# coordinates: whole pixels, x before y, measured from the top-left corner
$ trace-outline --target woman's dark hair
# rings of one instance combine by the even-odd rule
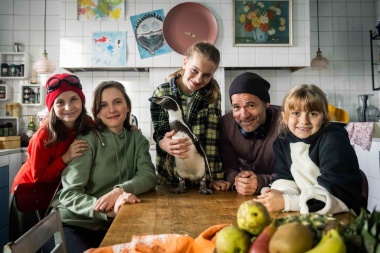
[[[101,121],[101,119],[97,116],[101,109],[101,100],[102,92],[106,89],[111,88],[115,88],[121,92],[126,102],[128,109],[129,107],[129,113],[128,111],[125,121],[124,119],[123,127],[127,129],[127,130],[131,130],[131,125],[130,121],[132,108],[131,103],[131,101],[125,90],[124,86],[120,83],[115,81],[102,81],[96,88],[94,92],[94,97],[92,107],[92,112],[95,122],[95,127],[100,131],[102,131],[108,127]]]

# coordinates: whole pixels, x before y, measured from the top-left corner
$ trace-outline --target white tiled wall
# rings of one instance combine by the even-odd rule
[[[301,83],[312,83],[318,85],[329,94],[329,102],[334,105],[339,105],[349,113],[351,121],[357,121],[356,109],[358,105],[357,94],[374,94],[374,105],[379,107],[379,91],[372,91],[369,39],[369,30],[375,30],[380,14],[379,0],[319,0],[320,47],[324,56],[329,60],[330,66],[329,70],[313,71],[307,68],[293,72],[285,69],[277,70],[262,70],[256,69],[252,72],[260,74],[271,83],[270,95],[272,104],[280,104],[286,92],[292,87]],[[123,81],[132,100],[133,112],[138,118],[140,127],[145,135],[149,137],[151,133],[149,105],[147,100],[156,86],[162,83],[167,75],[181,66],[183,57],[175,52],[143,60],[139,58],[130,22],[129,16],[162,8],[166,14],[174,5],[185,1],[175,0],[126,0],[126,20],[118,22],[84,22],[80,26],[76,20],[76,0],[47,0],[47,20],[46,47],[50,59],[54,60],[57,66],[56,73],[62,72],[60,62],[70,66],[90,66],[90,45],[89,40],[93,31],[127,31],[128,57],[128,66],[152,67],[149,72],[89,72],[77,73],[82,81],[87,100],[86,107],[90,110],[93,89],[101,81],[110,79]],[[215,44],[220,50],[222,54],[221,68],[214,74],[221,87],[226,111],[230,109],[230,102],[227,94],[230,83],[242,70],[226,70],[222,67],[260,67],[262,57],[269,57],[262,62],[270,62],[267,66],[292,66],[303,65],[307,66],[316,53],[317,45],[316,0],[293,0],[293,30],[294,46],[277,48],[255,47],[234,47],[232,25],[232,0],[198,0],[213,12],[218,22],[218,38]],[[41,56],[43,51],[43,28],[44,0],[0,0],[0,52],[13,52],[13,42],[23,43],[21,49],[29,54],[31,67]],[[379,183],[379,144],[373,143],[374,154],[369,156],[369,152],[359,156],[362,169],[371,168],[365,171],[369,178],[370,186],[370,207],[380,204],[379,197],[375,197]],[[20,92],[19,85],[28,83],[28,81],[7,80],[6,84],[13,87],[13,98],[9,101],[0,103],[0,117],[5,116],[5,103],[18,102]],[[24,106],[22,109],[21,130],[25,130],[29,115],[33,115],[44,108],[41,106]],[[48,76],[41,75],[37,78],[42,85]],[[377,84],[379,76],[377,72],[375,78]]]
[[[286,70],[253,70],[270,81],[272,86],[270,91],[272,104],[281,104],[284,94],[292,87],[300,83],[313,83],[319,86],[329,94],[329,103],[340,106],[349,112],[351,121],[357,121],[356,109],[358,105],[357,95],[365,93],[375,94],[373,103],[379,107],[379,92],[371,89],[369,30],[375,28],[377,21],[375,12],[377,0],[320,0],[319,4],[320,16],[320,46],[323,54],[330,62],[330,70],[314,71],[307,68],[293,72]],[[147,113],[148,107],[146,100],[153,87],[163,82],[163,78],[173,69],[181,66],[183,57],[175,52],[143,60],[139,58],[129,19],[131,15],[162,8],[166,14],[174,5],[185,1],[163,0],[158,1],[148,0],[133,1],[126,0],[126,20],[118,22],[85,22],[79,27],[75,17],[76,0],[47,0],[47,31],[46,48],[50,58],[57,63],[56,73],[64,71],[59,66],[62,61],[73,66],[89,62],[90,55],[89,39],[93,31],[100,30],[105,31],[126,30],[128,38],[128,65],[144,67],[148,66],[155,67],[148,73],[114,72],[96,72],[78,73],[84,83],[86,95],[90,95],[93,87],[97,85],[99,80],[110,78],[127,81],[128,90],[133,91],[134,108],[137,115],[141,114],[144,134],[149,128]],[[315,56],[317,49],[316,0],[293,0],[293,28],[294,46],[289,48],[241,47],[233,47],[232,36],[232,0],[205,0],[200,2],[209,8],[214,14],[217,20],[219,31],[218,38],[215,44],[222,53],[221,67],[252,67],[259,66],[256,58],[257,54],[269,51],[273,54],[268,54],[274,67],[288,61],[300,61],[308,65],[311,59]],[[44,0],[0,0],[0,52],[13,51],[13,42],[20,42],[24,45],[20,48],[30,54],[30,66],[41,57],[43,50],[43,20]],[[228,90],[229,84],[240,71],[226,70],[224,75],[217,78],[224,95]],[[21,121],[25,127],[29,117],[42,109],[41,107],[25,106],[21,109],[23,117]],[[17,102],[19,95],[19,85],[28,81],[7,80],[7,84],[13,87],[13,98],[11,102]],[[0,117],[5,115],[5,102],[0,102]],[[229,97],[223,97],[227,111],[230,106]],[[42,85],[47,76],[40,75],[38,79]],[[310,46],[302,49],[301,45],[308,45],[310,39]],[[379,76],[376,72],[376,83]],[[298,55],[302,51],[306,55]],[[78,54],[83,56],[78,60]]]
[[[368,180],[369,188],[368,210],[371,211],[376,207],[376,210],[380,210],[380,151],[380,139],[377,141],[372,141],[371,147],[369,151],[362,149],[359,145],[354,145],[355,151],[357,155],[359,162],[360,167],[366,175]]]

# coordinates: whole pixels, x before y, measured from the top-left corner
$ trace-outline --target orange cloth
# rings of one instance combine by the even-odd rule
[[[224,227],[231,225],[229,224],[221,224],[210,227],[203,232],[195,239],[187,235],[173,234],[150,235],[142,236],[133,236],[131,242],[98,248],[92,248],[84,252],[86,253],[116,253],[114,252],[123,253],[185,253],[213,253],[215,246],[215,234]]]
[[[333,121],[344,122],[347,124],[349,121],[349,116],[347,112],[346,111],[336,107],[330,104],[328,104],[328,111],[330,116],[332,120]]]

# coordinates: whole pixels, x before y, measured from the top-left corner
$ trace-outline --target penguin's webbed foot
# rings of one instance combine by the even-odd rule
[[[204,188],[200,187],[198,192],[201,194],[208,195],[212,194],[212,190],[206,187],[207,188]]]
[[[209,188],[207,188],[207,186],[205,178],[203,178],[200,183],[199,191],[197,191],[201,194],[207,195],[212,194],[212,190]]]
[[[185,193],[186,191],[185,181],[183,179],[179,178],[180,181],[178,185],[178,188],[175,189],[171,189],[170,191],[171,193],[180,194]]]
[[[182,194],[186,192],[185,188],[179,187],[178,188],[172,189],[169,191],[172,193],[178,194]]]

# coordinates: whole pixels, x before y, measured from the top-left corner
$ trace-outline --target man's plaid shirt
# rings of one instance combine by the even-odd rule
[[[219,119],[221,116],[221,99],[220,92],[218,99],[213,104],[209,104],[205,95],[208,91],[209,85],[195,92],[189,104],[187,103],[186,96],[182,95],[177,86],[175,80],[177,77],[173,77],[168,83],[160,84],[153,93],[153,96],[160,97],[164,95],[172,95],[176,96],[179,103],[181,103],[184,115],[184,120],[192,130],[202,145],[206,153],[212,174],[212,180],[208,172],[206,172],[208,181],[222,179],[224,174],[222,170],[221,162],[218,154],[219,138]],[[157,154],[156,159],[156,169],[158,180],[158,184],[163,185],[167,184],[172,185],[178,184],[178,176],[174,168],[174,175],[170,176],[164,165],[166,159],[167,153],[161,149],[158,144],[160,140],[164,137],[165,133],[170,132],[168,117],[167,112],[155,103],[151,103],[150,109],[154,130],[153,137],[156,143]]]

